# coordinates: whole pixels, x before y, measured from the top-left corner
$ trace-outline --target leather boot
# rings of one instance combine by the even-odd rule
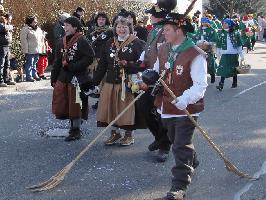
[[[69,132],[69,136],[66,137],[65,140],[66,141],[68,142],[69,141],[79,140],[81,137],[80,129],[71,129]]]

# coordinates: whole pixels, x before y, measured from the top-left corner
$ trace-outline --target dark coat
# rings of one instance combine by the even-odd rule
[[[104,32],[100,32],[92,31],[91,33],[87,33],[87,38],[92,44],[92,46],[95,52],[95,57],[97,58],[101,58],[103,52],[106,46],[106,42],[110,39],[113,38],[113,31],[110,29]]]
[[[140,39],[146,42],[147,42],[147,38],[149,33],[147,29],[138,25],[138,26],[135,27],[134,30],[136,32],[136,36]]]
[[[1,47],[6,46],[11,46],[12,40],[12,35],[13,27],[12,25],[8,25],[0,24],[0,45]]]
[[[86,82],[88,78],[88,66],[93,62],[94,52],[91,46],[84,36],[83,36],[77,41],[76,45],[74,44],[69,50],[68,57],[71,58],[68,65],[64,67],[62,66],[63,46],[63,40],[61,39],[56,48],[55,55],[55,60],[51,73],[51,82],[52,84],[56,82],[58,80],[64,83],[70,83],[74,75],[78,78],[80,84],[82,84]]]
[[[93,82],[99,84],[105,75],[106,73],[106,79],[105,81],[109,83],[117,83],[117,84],[121,83],[120,71],[120,67],[116,65],[114,65],[114,57],[111,56],[116,50],[113,44],[114,39],[112,38],[107,42],[102,55],[99,62],[96,72],[94,74],[93,78]],[[144,49],[145,43],[145,42],[137,38],[127,46],[127,48],[123,53],[123,50],[120,50],[118,54],[118,58],[121,60],[125,60],[129,63],[125,66],[125,73],[128,74],[135,74],[143,70],[137,63],[138,60],[140,56]]]

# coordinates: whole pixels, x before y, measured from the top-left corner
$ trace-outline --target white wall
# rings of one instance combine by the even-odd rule
[[[180,13],[184,13],[190,4],[191,2],[191,0],[177,0],[177,11]],[[198,9],[201,13],[202,11],[202,0],[197,0],[197,2],[196,2],[194,7],[190,14],[191,15],[193,15]]]

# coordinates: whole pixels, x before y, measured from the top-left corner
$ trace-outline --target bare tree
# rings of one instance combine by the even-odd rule
[[[250,13],[262,13],[266,11],[266,7],[265,0],[209,0],[209,2],[207,5],[206,4],[204,8],[220,17],[224,17],[226,15],[231,16],[235,13],[241,14],[242,15]]]

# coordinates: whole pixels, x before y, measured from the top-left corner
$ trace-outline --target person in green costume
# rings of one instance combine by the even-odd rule
[[[201,18],[201,26],[196,32],[196,33],[193,38],[195,43],[208,54],[207,62],[208,64],[208,72],[211,76],[211,83],[214,83],[215,81],[215,74],[217,66],[215,52],[214,54],[213,48],[216,42],[217,36],[217,34],[210,24],[210,20],[206,17],[202,17],[204,18]]]
[[[256,42],[256,32],[260,31],[259,30],[259,26],[257,20],[252,16],[254,15],[250,14],[249,15],[248,14],[249,24],[251,28],[252,33],[253,33],[251,37],[251,50],[254,51],[254,47]]]
[[[222,30],[222,24],[220,20],[214,15],[213,16],[213,20],[216,25],[218,29],[216,30]]]
[[[247,54],[249,50],[250,52],[251,50],[251,35],[249,21],[248,16],[243,16],[242,21],[240,21],[240,25],[239,26],[241,33],[241,38],[243,46],[247,48]]]
[[[225,78],[233,77],[233,81],[232,88],[236,88],[237,86],[237,72],[236,67],[240,66],[239,65],[239,55],[241,59],[241,62],[244,61],[244,56],[242,48],[242,44],[240,35],[239,31],[235,30],[234,27],[234,23],[231,19],[227,18],[223,21],[223,30],[218,33],[217,48],[217,55],[220,60],[219,65],[217,71],[217,75],[221,76],[221,79],[218,86],[215,87],[220,91],[224,90],[223,89]]]

